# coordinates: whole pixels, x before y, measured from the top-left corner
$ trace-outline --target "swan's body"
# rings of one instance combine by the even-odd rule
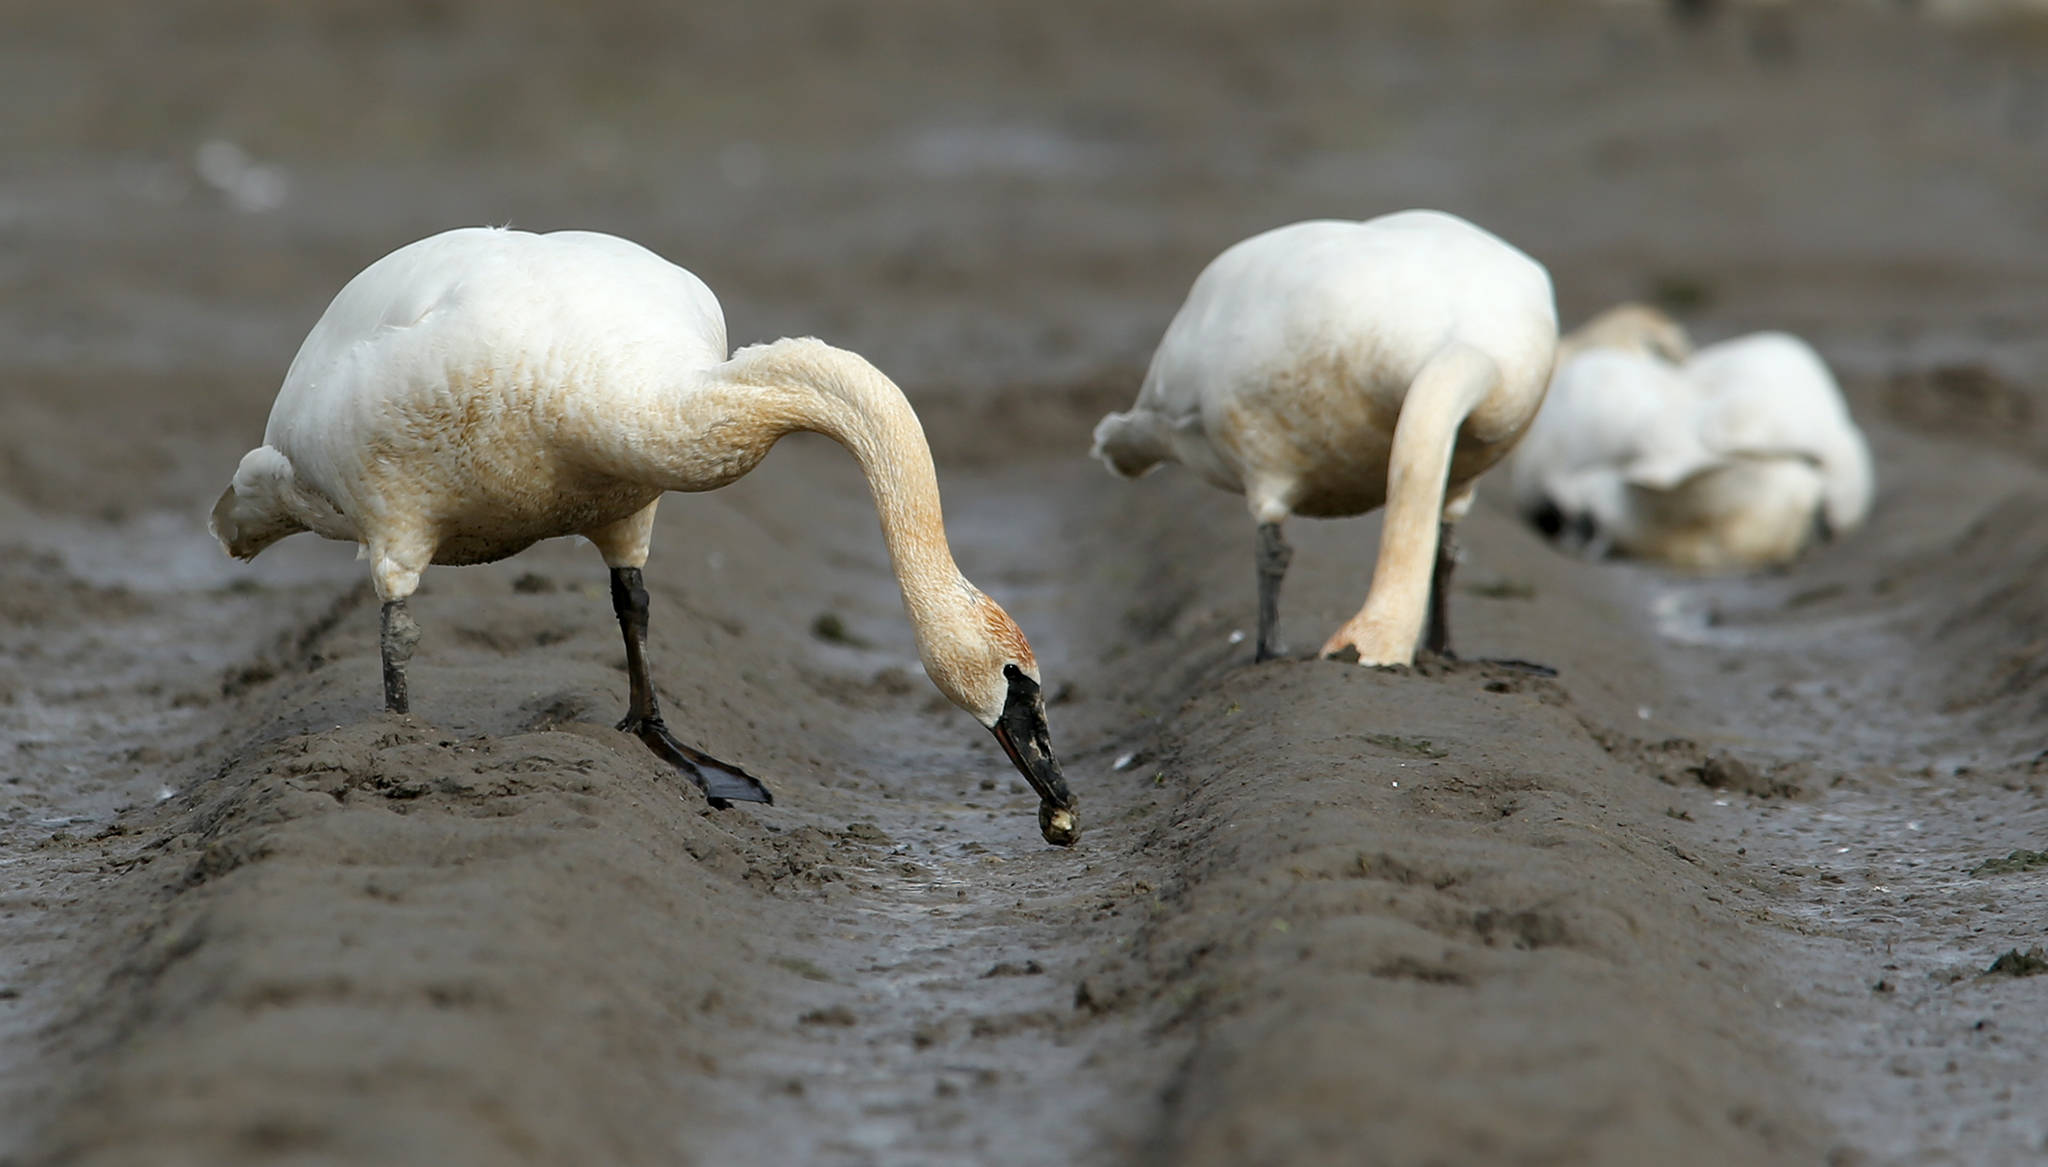
[[[1708,346],[1675,364],[1635,344],[1590,344],[1558,366],[1546,403],[1511,462],[1511,483],[1518,508],[1545,532],[1577,542],[1592,555],[1611,553],[1701,570],[1737,569],[1790,561],[1815,539],[1854,530],[1867,515],[1873,491],[1872,457],[1825,365],[1807,344],[1787,334],[1766,332]]]
[[[711,291],[692,274],[625,240],[583,231],[545,235],[472,227],[432,236],[382,258],[346,285],[301,347],[274,405],[263,445],[245,456],[210,525],[229,553],[246,559],[300,529],[363,544],[385,613],[387,704],[406,711],[403,665],[418,634],[403,607],[427,565],[488,563],[555,535],[586,535],[610,566],[635,692],[627,724],[719,798],[768,797],[750,777],[664,739],[644,663],[646,596],[639,582],[661,493],[717,489],[748,473],[783,435],[803,429],[827,434],[853,452],[868,479],[925,667],[942,693],[990,727],[1044,798],[1048,838],[1072,842],[1072,805],[1046,743],[1036,665],[1026,640],[1003,610],[958,573],[945,538],[935,475],[920,424],[898,388],[863,358],[813,340],[786,340],[744,349],[728,361],[723,313]]]
[[[1550,281],[1541,265],[1491,234],[1447,214],[1412,210],[1364,222],[1310,221],[1268,231],[1227,249],[1201,273],[1157,349],[1133,409],[1106,417],[1095,430],[1095,453],[1120,475],[1138,476],[1162,461],[1178,461],[1221,488],[1243,493],[1260,530],[1261,659],[1274,654],[1278,587],[1288,554],[1279,526],[1289,515],[1346,516],[1388,506],[1374,579],[1363,609],[1325,644],[1326,654],[1353,648],[1366,664],[1408,664],[1428,611],[1435,611],[1431,647],[1443,649],[1442,602],[1451,556],[1444,539],[1469,505],[1473,481],[1511,448],[1538,409],[1552,363],[1557,330]]]

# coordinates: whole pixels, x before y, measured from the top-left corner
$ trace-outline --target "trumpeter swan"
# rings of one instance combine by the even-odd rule
[[[924,667],[939,691],[990,729],[1041,798],[1040,826],[1048,841],[1071,844],[1079,833],[1071,796],[1049,743],[1038,667],[1025,637],[1005,611],[958,572],[944,533],[936,476],[921,425],[899,389],[861,356],[810,339],[787,339],[728,353],[721,306],[696,276],[631,242],[603,234],[464,228],[397,249],[348,282],[303,344],[278,393],[262,445],[244,456],[209,525],[229,554],[247,560],[278,539],[302,530],[363,545],[382,606],[382,652],[387,708],[408,711],[405,666],[420,635],[406,604],[428,564],[476,564],[504,558],[546,537],[583,534],[607,562],[631,680],[625,728],[694,780],[712,801],[773,799],[755,778],[678,742],[663,724],[646,660],[648,598],[642,579],[657,502],[664,492],[715,490],[750,472],[784,434],[809,430],[831,437],[855,455],[869,484]]]
[[[1510,462],[1510,483],[1518,509],[1544,533],[1594,557],[1614,554],[1701,570],[1739,569],[1790,561],[1814,540],[1854,530],[1867,515],[1873,491],[1872,457],[1824,363],[1805,341],[1778,331],[1752,334],[1669,359],[1670,349],[1652,339],[1676,329],[1675,323],[1638,314],[1634,327],[1615,328],[1612,313],[1567,337],[1547,401]]]
[[[1659,309],[1639,303],[1627,302],[1605,310],[1560,339],[1557,344],[1554,367],[1561,368],[1582,352],[1597,348],[1638,352],[1679,364],[1689,358],[1694,350],[1691,338],[1681,324]]]
[[[1454,558],[1452,528],[1470,506],[1474,479],[1511,449],[1541,402],[1558,336],[1550,280],[1544,267],[1495,236],[1453,215],[1409,210],[1362,222],[1315,220],[1270,230],[1228,248],[1200,274],[1155,353],[1133,409],[1105,417],[1095,430],[1094,453],[1119,475],[1136,477],[1164,461],[1179,461],[1218,487],[1244,493],[1257,526],[1258,660],[1278,655],[1277,596],[1291,553],[1280,528],[1287,516],[1335,517],[1387,507],[1373,580],[1362,609],[1322,647],[1327,656],[1354,650],[1363,665],[1410,664],[1427,616],[1429,648],[1449,652],[1446,604]]]

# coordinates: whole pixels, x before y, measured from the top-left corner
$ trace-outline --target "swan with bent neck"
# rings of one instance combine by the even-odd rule
[[[1358,221],[1317,220],[1275,228],[1229,247],[1201,272],[1156,349],[1132,410],[1107,415],[1094,430],[1094,453],[1119,477],[1137,477],[1166,462],[1180,462],[1217,487],[1243,494],[1257,529],[1258,661],[1279,656],[1277,595],[1292,554],[1281,526],[1292,515],[1341,518],[1385,507],[1377,561],[1362,609],[1328,639],[1320,652],[1375,666],[1410,665],[1427,623],[1426,648],[1449,657],[1448,594],[1455,563],[1454,530],[1471,505],[1476,478],[1511,450],[1541,403],[1557,339],[1551,280],[1541,264],[1487,231],[1452,215],[1423,209]]]
[[[1565,337],[1545,404],[1509,461],[1510,486],[1518,511],[1545,536],[1590,558],[1626,557],[1704,572],[1746,570],[1791,562],[1811,546],[1853,531],[1867,518],[1875,488],[1871,452],[1823,358],[1802,339],[1777,331],[1749,334],[1694,350],[1682,328],[1667,315],[1640,304],[1611,309]]]
[[[765,786],[743,771],[678,742],[662,720],[647,662],[648,597],[643,580],[657,504],[666,491],[713,491],[749,473],[782,436],[803,430],[829,436],[855,456],[868,483],[924,668],[940,692],[987,727],[1041,798],[1040,829],[1049,842],[1071,844],[1079,834],[1073,800],[1049,742],[1039,671],[1026,637],[1002,608],[961,574],[947,544],[934,465],[919,421],[897,385],[862,357],[813,339],[784,339],[727,355],[723,310],[699,278],[636,244],[600,233],[463,228],[411,243],[369,266],[343,289],[300,348],[273,406],[263,445],[245,455],[209,523],[227,553],[246,561],[280,538],[302,531],[361,544],[382,606],[381,650],[388,710],[409,712],[406,665],[421,634],[406,605],[427,565],[498,561],[550,536],[584,535],[609,566],[613,604],[623,632],[631,693],[623,728],[691,778],[717,807],[734,800],[773,802]]]

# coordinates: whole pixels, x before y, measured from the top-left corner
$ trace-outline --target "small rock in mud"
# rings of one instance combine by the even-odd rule
[[[1361,736],[1368,743],[1393,752],[1431,759],[1440,759],[1448,756],[1448,751],[1436,745],[1430,740],[1400,735],[1377,733],[1368,733]]]
[[[522,730],[531,731],[552,730],[591,720],[592,706],[587,694],[565,690],[536,697],[520,707],[518,725]],[[608,725],[601,728],[609,745],[611,731]]]
[[[1988,860],[1972,869],[1969,874],[1974,876],[2019,874],[2048,868],[2048,851],[2028,850],[2014,850],[2007,857]]]
[[[1469,594],[1485,598],[1509,600],[1534,600],[1538,592],[1532,585],[1519,581],[1507,579],[1499,579],[1491,581],[1470,584],[1461,589]]]
[[[1729,754],[1719,753],[1710,756],[1699,765],[1688,769],[1702,784],[1711,788],[1733,790],[1761,798],[1794,798],[1802,791],[1798,784],[1774,773],[1764,772]]]
[[[813,621],[811,631],[814,636],[829,643],[844,645],[849,647],[864,648],[869,646],[867,641],[850,633],[843,620],[837,613],[829,612],[820,613]]]
[[[1988,977],[1994,976],[2026,977],[2048,973],[2048,950],[2037,945],[2023,953],[2016,949],[2009,950],[2000,956],[1981,975]]]
[[[893,845],[893,839],[872,822],[864,820],[847,825],[843,836],[852,841],[881,846]]]
[[[1042,975],[1045,970],[1041,963],[1035,960],[1027,960],[1021,963],[1013,962],[1000,962],[994,965],[984,974],[984,978],[1035,975]]]
[[[529,571],[522,573],[512,581],[512,591],[521,594],[544,594],[558,591],[558,586],[553,579],[535,572]]]
[[[832,975],[808,959],[801,957],[771,957],[770,963],[795,973],[809,980],[829,982],[834,979]]]
[[[806,1025],[819,1025],[841,1027],[850,1027],[856,1024],[857,1019],[851,1010],[843,1005],[836,1005],[825,1008],[812,1010],[800,1016],[800,1023]]]

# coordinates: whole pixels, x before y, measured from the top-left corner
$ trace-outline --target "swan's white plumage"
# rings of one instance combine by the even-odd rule
[[[1547,400],[1510,463],[1511,489],[1523,514],[1551,513],[1554,521],[1590,536],[1590,548],[1705,570],[1787,562],[1808,545],[1821,519],[1830,533],[1847,533],[1865,520],[1875,482],[1869,451],[1823,361],[1805,342],[1784,333],[1757,333],[1706,347],[1677,365],[1616,336],[1603,343],[1566,345],[1577,354],[1559,362]]]
[[[640,415],[690,373],[710,369],[726,359],[723,315],[711,291],[693,275],[624,240],[585,231],[538,235],[483,227],[445,232],[395,251],[365,269],[340,292],[295,356],[275,402],[261,448],[246,457],[214,526],[231,553],[247,558],[297,525],[327,537],[361,542],[396,565],[377,569],[384,598],[412,590],[397,581],[433,562],[462,563],[502,558],[545,536],[586,531],[632,515],[661,493],[651,484],[606,482],[603,465],[616,420]]]
[[[1828,523],[1837,534],[1853,530],[1866,519],[1876,489],[1873,460],[1866,440],[1854,422],[1836,382],[1822,358],[1805,341],[1784,332],[1763,332],[1737,338],[1699,350],[1684,366],[1688,377],[1715,406],[1708,412],[1701,437],[1711,448],[1751,456],[1798,456],[1817,464],[1823,480],[1823,506]]]
[[[656,501],[665,490],[702,491],[725,485],[752,469],[782,435],[800,429],[826,433],[855,454],[869,480],[927,671],[944,694],[991,726],[1004,709],[1006,663],[1038,676],[1028,645],[1003,611],[958,573],[946,544],[931,458],[916,417],[893,382],[856,355],[810,340],[782,340],[727,356],[724,319],[716,297],[697,277],[632,242],[592,232],[531,233],[470,227],[434,235],[383,257],[348,283],[309,335],[287,373],[260,447],[246,455],[213,513],[211,528],[229,553],[245,559],[300,529],[364,544],[381,599],[404,599],[429,563],[478,563],[502,558],[548,536],[585,534],[614,568],[644,565]]]
[[[1556,324],[1550,281],[1544,267],[1490,233],[1446,213],[1411,210],[1366,221],[1309,221],[1272,230],[1229,247],[1201,273],[1157,348],[1133,409],[1107,416],[1095,430],[1095,453],[1120,475],[1135,476],[1164,461],[1178,461],[1220,488],[1242,492],[1259,523],[1277,523],[1289,515],[1336,516],[1364,513],[1407,494],[1409,507],[1393,506],[1367,606],[1332,642],[1353,645],[1366,663],[1406,663],[1419,632],[1440,515],[1456,520],[1474,479],[1513,446],[1541,400],[1554,355]],[[1406,457],[1397,454],[1397,425],[1410,430]]]

